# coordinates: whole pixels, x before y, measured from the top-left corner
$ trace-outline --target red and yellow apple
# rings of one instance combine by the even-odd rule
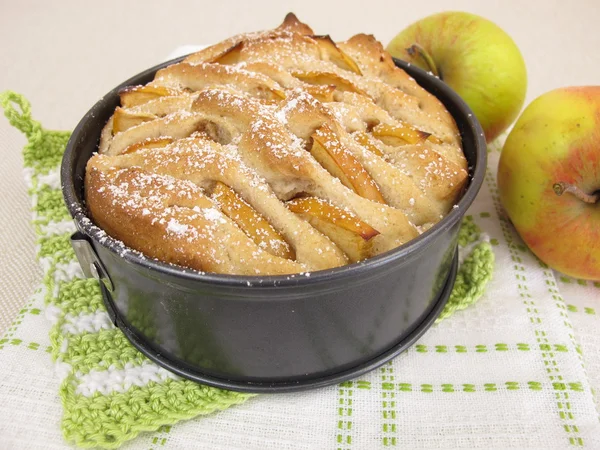
[[[525,110],[509,135],[502,151],[498,171],[498,185],[501,202],[517,231],[531,250],[544,262],[551,267],[573,277],[600,281],[600,86],[557,89],[544,94],[532,102]]]
[[[414,64],[437,75],[458,93],[473,111],[483,128],[487,140],[491,141],[507,128],[516,119],[525,99],[527,84],[526,67],[520,51],[510,36],[494,23],[482,17],[464,12],[445,12],[429,16],[414,23],[394,37],[387,47],[391,55]]]

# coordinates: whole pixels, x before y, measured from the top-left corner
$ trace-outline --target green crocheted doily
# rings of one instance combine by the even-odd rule
[[[38,238],[38,257],[44,269],[44,287],[49,315],[54,315],[55,321],[50,333],[53,357],[63,378],[60,387],[60,395],[64,409],[62,430],[66,439],[80,447],[92,447],[115,448],[144,431],[154,431],[182,420],[224,409],[247,400],[251,395],[217,389],[167,375],[163,369],[155,370],[156,378],[139,385],[134,382],[120,381],[121,389],[105,393],[100,389],[91,392],[81,392],[81,379],[100,373],[106,376],[110,371],[126,368],[155,367],[139,352],[131,346],[119,329],[109,326],[97,281],[73,275],[76,260],[69,238],[74,229],[60,192],[59,167],[65,146],[70,136],[69,132],[47,130],[31,117],[31,104],[22,96],[11,91],[0,94],[0,103],[10,123],[24,133],[28,141],[23,150],[24,163],[33,205],[34,218],[33,222]],[[462,223],[458,241],[461,248],[468,253],[461,263],[451,296],[438,321],[476,302],[482,294],[493,273],[494,257],[490,244],[483,239],[474,222],[468,216]],[[91,324],[83,331],[76,328],[82,323]]]

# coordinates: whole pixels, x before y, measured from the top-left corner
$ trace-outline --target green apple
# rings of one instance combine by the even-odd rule
[[[459,94],[465,100],[483,127],[487,141],[491,141],[507,128],[516,119],[525,99],[527,84],[526,68],[522,55],[513,40],[499,27],[487,19],[465,12],[445,12],[429,16],[414,23],[394,37],[387,47],[388,52],[393,56],[414,64],[437,75]]]
[[[529,248],[544,262],[551,267],[574,277],[592,280],[600,280],[600,86],[556,89],[540,96],[529,105],[518,120],[507,139],[501,154],[498,171],[498,187],[501,201],[514,226]]]

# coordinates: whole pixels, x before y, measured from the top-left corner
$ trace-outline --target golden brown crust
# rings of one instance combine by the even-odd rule
[[[415,237],[443,217],[457,200],[467,180],[467,168],[455,122],[441,103],[396,66],[375,37],[361,34],[337,45],[329,36],[317,36],[291,13],[277,29],[236,36],[194,54],[179,63],[160,70],[149,85],[128,88],[121,93],[121,104],[102,132],[99,153],[89,160],[86,173],[86,199],[93,221],[113,237],[153,258],[203,271],[247,275],[286,274],[336,267],[389,250]],[[316,201],[290,201],[308,196]]]
[[[192,183],[181,181],[168,176],[157,176],[133,167],[126,170],[111,168],[104,170],[94,167],[97,161],[91,160],[86,171],[86,199],[92,220],[110,235],[120,240],[126,245],[162,261],[172,263],[202,271],[246,275],[289,274],[300,272],[305,268],[302,264],[272,255],[258,247],[224,215],[217,209],[216,204],[203,194],[201,190]],[[207,242],[218,242],[222,240],[228,241],[229,246],[207,245]],[[128,198],[128,202],[122,202],[123,198]]]
[[[292,34],[310,35],[314,34],[313,30],[307,25],[299,21],[293,13],[288,13],[284,19],[283,23],[278,27],[272,30],[242,34],[234,36],[214,45],[206,48],[186,58],[184,62],[193,63],[197,63],[209,61],[213,59],[218,55],[237,45],[241,42],[262,37],[270,37],[285,34]]]

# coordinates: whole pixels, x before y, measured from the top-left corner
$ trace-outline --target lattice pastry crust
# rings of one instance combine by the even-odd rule
[[[94,222],[112,236],[151,257],[201,271],[246,275],[289,274],[337,267],[393,249],[415,237],[441,219],[459,199],[467,181],[467,166],[454,120],[440,102],[395,65],[378,41],[363,33],[336,44],[327,36],[317,36],[291,13],[275,30],[237,36],[205,49],[157,72],[153,81],[144,86],[133,86],[120,92],[121,104],[104,128],[97,153],[88,162],[85,181],[87,206]]]

